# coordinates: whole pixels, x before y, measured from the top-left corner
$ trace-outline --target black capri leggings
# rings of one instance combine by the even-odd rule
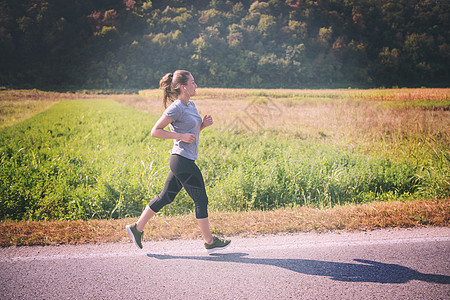
[[[165,183],[165,186],[160,194],[148,203],[148,205],[154,212],[158,212],[166,205],[171,203],[183,186],[193,200],[195,204],[196,219],[208,218],[208,214],[207,210],[208,200],[206,193],[204,181],[201,172],[195,162],[195,161],[173,153],[170,158],[170,171]]]

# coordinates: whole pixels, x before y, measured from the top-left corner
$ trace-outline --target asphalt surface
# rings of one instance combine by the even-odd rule
[[[0,249],[0,299],[450,299],[450,228],[421,228],[423,229],[382,230],[352,233],[300,234],[243,238],[232,238],[232,245],[222,252],[211,255],[205,253],[200,240],[182,240],[144,243],[144,249],[140,250],[131,243],[95,245],[44,247],[13,247]]]

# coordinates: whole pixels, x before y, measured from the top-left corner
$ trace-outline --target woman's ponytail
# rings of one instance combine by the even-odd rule
[[[173,79],[173,74],[171,73],[167,73],[167,74],[163,76],[163,77],[160,81],[160,89],[164,90],[163,91],[163,103],[165,109],[167,107],[167,103],[170,99],[171,101],[171,86]]]
[[[186,85],[188,80],[191,73],[187,71],[182,70],[178,70],[173,73],[168,73],[161,78],[160,83],[160,88],[163,92],[163,102],[164,108],[167,108],[169,100],[171,103],[178,97],[181,92],[181,85]]]

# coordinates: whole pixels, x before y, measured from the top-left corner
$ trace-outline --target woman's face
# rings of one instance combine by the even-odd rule
[[[188,92],[190,97],[192,97],[196,95],[196,90],[197,86],[195,82],[194,78],[191,74],[188,79],[186,85],[183,87],[185,87],[187,92]]]

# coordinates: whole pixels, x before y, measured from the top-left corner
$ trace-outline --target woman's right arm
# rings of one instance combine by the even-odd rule
[[[177,139],[187,143],[191,143],[195,140],[196,136],[194,134],[186,133],[181,133],[171,132],[164,129],[165,128],[171,123],[174,121],[169,117],[165,115],[162,115],[159,120],[155,123],[154,127],[152,128],[151,135],[153,137],[164,139]]]

